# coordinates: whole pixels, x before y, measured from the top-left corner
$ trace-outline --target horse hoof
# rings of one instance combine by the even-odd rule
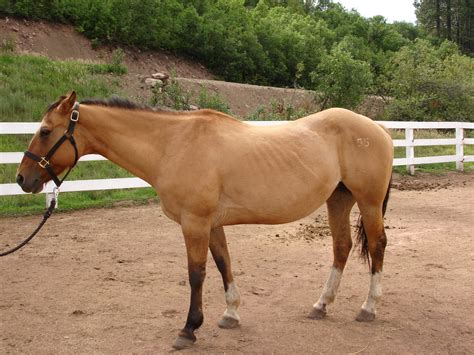
[[[363,322],[370,322],[374,320],[375,318],[375,314],[367,311],[363,309],[362,308],[356,318],[356,321]]]
[[[322,319],[326,317],[327,313],[328,312],[324,309],[313,308],[309,314],[308,313],[308,318],[313,319]]]
[[[226,329],[230,329],[235,328],[239,326],[239,322],[237,319],[229,317],[224,316],[220,321],[219,319],[218,326],[221,328]]]
[[[174,349],[179,350],[192,347],[194,344],[195,340],[190,339],[182,336],[178,336],[174,342],[172,346]]]

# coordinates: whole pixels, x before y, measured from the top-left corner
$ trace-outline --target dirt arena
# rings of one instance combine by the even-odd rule
[[[205,323],[197,333],[198,341],[193,349],[182,352],[219,353],[431,353],[472,353],[474,348],[474,173],[438,176],[396,177],[386,220],[388,242],[383,279],[384,295],[379,307],[376,321],[370,324],[359,323],[353,320],[367,293],[369,278],[367,266],[361,263],[354,252],[349,260],[336,301],[329,309],[327,318],[319,321],[305,318],[314,302],[318,299],[332,263],[331,241],[326,223],[326,212],[324,207],[309,217],[291,224],[272,226],[258,225],[227,227],[227,231],[236,279],[242,294],[240,313],[242,324],[240,328],[229,330],[219,329],[216,324],[225,307],[222,283],[216,267],[210,258],[204,290]],[[170,352],[172,342],[185,321],[189,295],[184,243],[178,226],[166,218],[156,205],[146,205],[55,214],[40,235],[21,251],[0,260],[0,353],[126,353],[149,354]],[[0,219],[1,248],[12,245],[31,232],[39,220],[39,216]]]

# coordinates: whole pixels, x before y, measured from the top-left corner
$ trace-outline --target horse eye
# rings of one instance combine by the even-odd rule
[[[45,129],[41,129],[40,132],[40,137],[44,137],[42,138],[49,136],[49,135],[51,132],[50,130],[43,128]]]

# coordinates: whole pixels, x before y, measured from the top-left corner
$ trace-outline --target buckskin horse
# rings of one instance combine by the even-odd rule
[[[17,171],[17,182],[25,192],[39,193],[48,180],[58,180],[59,174],[75,165],[79,157],[88,154],[100,154],[149,183],[159,195],[163,211],[169,218],[180,224],[186,245],[191,293],[189,311],[185,325],[172,346],[177,349],[189,347],[197,340],[193,332],[203,324],[202,293],[209,248],[223,279],[227,307],[218,325],[223,328],[236,328],[241,321],[237,312],[240,302],[240,295],[233,276],[223,226],[239,224],[280,224],[297,220],[310,214],[326,201],[333,242],[333,265],[319,300],[313,305],[309,317],[315,319],[325,318],[327,305],[334,301],[345,265],[352,246],[349,214],[356,201],[360,211],[357,238],[361,246],[361,253],[369,263],[371,273],[369,291],[356,319],[361,322],[375,319],[376,305],[381,296],[381,278],[386,239],[383,219],[389,195],[393,155],[392,140],[386,129],[368,118],[345,109],[333,108],[282,125],[262,127],[250,125],[211,109],[188,112],[172,112],[145,107],[120,99],[77,101],[73,91],[49,106]]]

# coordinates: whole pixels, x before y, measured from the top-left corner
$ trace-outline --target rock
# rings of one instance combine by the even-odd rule
[[[169,75],[165,73],[158,72],[153,74],[152,73],[152,78],[157,79],[164,81],[168,79],[169,77]]]
[[[199,107],[195,105],[191,104],[190,106],[189,104],[189,109],[192,110],[199,110]]]
[[[159,79],[151,78],[146,78],[145,80],[145,84],[151,87],[162,87],[163,85],[163,81]]]

